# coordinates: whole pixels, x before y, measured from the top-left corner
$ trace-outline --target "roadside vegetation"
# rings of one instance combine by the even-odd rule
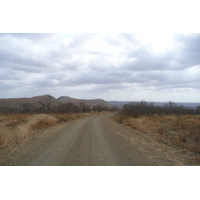
[[[27,98],[5,99],[0,99],[0,114],[10,114],[15,113],[28,114],[32,114],[47,113],[45,114],[54,113],[86,113],[94,111],[99,112],[99,113],[103,111],[112,111],[118,109],[118,107],[116,106],[111,106],[107,103],[104,101],[100,99],[92,100],[76,99],[64,97],[63,101],[61,96],[60,99],[62,100],[57,99],[50,95],[42,95],[44,96],[39,96],[31,98]]]
[[[17,111],[11,108],[10,109],[0,113],[0,148],[4,148],[12,145],[18,143],[22,142],[30,136],[42,129],[72,120],[87,116],[94,115],[103,114],[107,112],[115,111],[118,107],[113,107],[109,108],[104,105],[96,105],[92,106],[88,105],[84,102],[77,104],[70,102],[64,104],[60,104],[56,106],[52,106],[52,96],[49,95],[45,100],[39,102],[42,108],[36,110],[32,108],[31,104],[28,104],[23,107],[23,110]]]
[[[144,101],[139,102],[131,102],[123,106],[123,109],[113,118],[118,122],[130,127],[135,130],[137,130],[150,135],[157,139],[157,140],[166,144],[181,147],[188,150],[193,152],[200,153],[200,105],[195,109],[188,108],[183,106],[177,106],[174,102],[169,102],[161,107],[157,106],[153,103],[148,103]]]
[[[92,115],[96,115],[100,113],[97,112],[92,112],[88,113],[69,113],[61,114],[57,113],[45,114],[15,114],[17,113],[12,114],[0,115],[0,148],[5,148],[17,143],[21,143],[29,137],[35,134],[40,130],[53,126],[72,120]]]

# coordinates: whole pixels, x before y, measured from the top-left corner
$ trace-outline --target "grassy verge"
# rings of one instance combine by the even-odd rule
[[[150,117],[145,116],[141,116],[137,118],[134,118],[127,115],[123,115],[119,114],[114,117],[115,120],[120,123],[124,124],[125,126],[129,126],[134,129],[142,132],[151,135],[159,141],[167,144],[170,145],[182,147],[188,150],[193,152],[200,153],[200,116],[198,115],[154,115]]]
[[[76,113],[64,114],[48,114],[50,115],[44,114],[18,114],[0,115],[0,148],[5,148],[14,144],[23,142],[24,140],[30,136],[35,132],[38,130],[49,127],[72,120],[87,116],[95,115],[98,114],[94,112],[92,113],[87,113],[81,114],[83,113],[74,114]]]

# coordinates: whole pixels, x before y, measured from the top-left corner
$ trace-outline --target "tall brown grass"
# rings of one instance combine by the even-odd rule
[[[54,125],[58,123],[58,119],[52,116],[50,116],[45,114],[31,115],[23,114],[25,115],[14,114],[10,115],[1,116],[0,121],[0,146],[2,147],[6,147],[12,144],[21,142],[25,139],[31,134],[32,130]]]
[[[59,124],[65,122],[83,117],[96,114],[97,113],[86,114],[88,113],[82,114],[84,113],[69,113],[67,114],[53,114],[49,115],[45,114],[16,114],[0,115],[0,148],[5,148],[14,144],[23,142],[26,139],[30,136],[37,132],[38,130]]]
[[[130,127],[136,130],[142,131],[144,133],[152,135],[153,137],[157,139],[157,140],[170,145],[182,147],[191,151],[200,153],[200,116],[198,115],[164,115],[142,116],[135,118],[132,117],[127,115],[123,115],[119,114],[114,117],[114,119],[118,122]]]
[[[4,148],[12,145],[16,143],[20,143],[30,136],[38,130],[52,126],[72,120],[93,115],[97,115],[99,113],[97,112],[91,112],[89,113],[78,113],[56,114],[48,114],[50,115],[44,114],[14,114],[0,115],[0,148]]]

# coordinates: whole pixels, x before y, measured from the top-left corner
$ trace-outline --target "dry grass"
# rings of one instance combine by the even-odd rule
[[[11,145],[15,143],[19,143],[21,142],[29,136],[31,135],[33,129],[40,129],[44,127],[48,127],[54,125],[58,123],[58,119],[52,116],[46,115],[45,114],[31,115],[23,114],[25,115],[15,114],[10,114],[12,115],[8,115],[2,116],[0,118],[0,128],[1,126],[0,133],[0,146],[2,147],[6,147]]]
[[[53,114],[49,115],[45,114],[18,114],[0,115],[0,148],[4,148],[12,145],[16,143],[20,143],[30,136],[35,132],[40,129],[46,128],[61,123],[76,119],[87,116],[89,116],[97,114],[98,113],[89,113],[91,114],[86,113],[82,114],[81,113],[75,114],[76,113],[72,113],[68,114]]]
[[[129,116],[123,115],[116,115],[114,118],[117,122],[122,123],[127,126],[129,126],[134,129],[147,133],[153,136],[160,141],[171,145],[182,147],[191,151],[200,153],[200,116],[198,115],[155,115],[151,117],[142,116],[137,118],[133,118]]]

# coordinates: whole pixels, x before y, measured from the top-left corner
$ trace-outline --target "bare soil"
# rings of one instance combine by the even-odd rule
[[[166,144],[157,142],[152,136],[139,132],[135,131],[128,127],[119,124],[112,119],[113,114],[102,115],[86,117],[54,126],[39,132],[22,143],[13,145],[14,146],[4,149],[0,149],[0,165],[5,166],[87,166],[162,166],[199,165],[200,163],[198,162],[199,154],[189,152],[183,149],[171,147]]]

